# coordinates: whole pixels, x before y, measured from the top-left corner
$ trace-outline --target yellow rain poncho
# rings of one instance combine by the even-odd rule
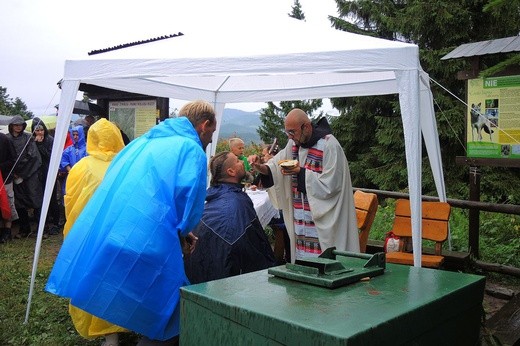
[[[89,128],[87,140],[87,151],[88,155],[75,164],[69,173],[66,184],[66,189],[67,193],[64,197],[66,221],[63,231],[65,238],[69,231],[82,210],[101,182],[109,165],[118,152],[124,148],[124,145],[121,133],[117,126],[103,118],[96,122]],[[80,335],[85,338],[90,338],[118,332],[125,332],[127,330],[90,314],[72,305],[69,305],[69,312],[75,327]]]

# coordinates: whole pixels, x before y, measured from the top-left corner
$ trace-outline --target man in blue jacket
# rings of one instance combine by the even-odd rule
[[[185,268],[188,278],[192,284],[223,278],[268,268],[275,265],[274,253],[256,214],[252,201],[244,191],[241,182],[246,173],[243,161],[231,152],[225,151],[218,154],[210,161],[210,168],[212,176],[211,186],[207,192],[205,208],[201,221],[193,232],[198,239],[196,248],[193,252],[185,257]]]
[[[46,286],[47,291],[71,299],[71,304],[103,319],[141,334],[152,340],[174,340],[179,333],[180,309],[180,287],[188,283],[183,267],[181,237],[186,237],[197,224],[202,214],[206,193],[207,161],[205,151],[216,128],[216,119],[213,107],[205,101],[192,101],[181,108],[178,118],[165,120],[140,137],[134,140],[113,159],[102,182],[79,216],[65,239]]]

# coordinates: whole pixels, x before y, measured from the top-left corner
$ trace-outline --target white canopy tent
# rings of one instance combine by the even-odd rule
[[[187,29],[182,36],[92,56],[87,59],[66,61],[63,79],[57,127],[47,184],[53,186],[69,122],[80,83],[84,83],[129,92],[185,100],[203,99],[214,103],[219,127],[225,103],[280,101],[319,98],[398,94],[403,120],[413,233],[413,249],[421,249],[421,129],[425,140],[440,200],[446,200],[439,145],[428,75],[421,70],[418,46],[348,33],[325,27],[319,27],[284,16],[261,19],[261,23],[249,17],[234,18],[232,23],[219,18],[213,23],[205,22],[202,28]],[[36,270],[44,223],[43,217],[39,225],[29,303]],[[46,215],[50,198],[50,191],[46,191],[41,215]],[[208,147],[208,155],[214,153],[219,131],[217,127],[212,147]],[[421,266],[420,250],[414,253],[414,266]]]

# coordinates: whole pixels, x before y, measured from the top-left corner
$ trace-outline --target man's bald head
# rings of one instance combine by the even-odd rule
[[[285,123],[297,124],[301,124],[310,123],[310,120],[306,113],[302,110],[298,108],[295,108],[288,113],[285,120]]]
[[[312,125],[310,120],[306,113],[302,109],[295,108],[288,113],[285,119],[285,132],[290,139],[294,139],[293,140],[297,146],[307,142],[310,138],[312,134]]]

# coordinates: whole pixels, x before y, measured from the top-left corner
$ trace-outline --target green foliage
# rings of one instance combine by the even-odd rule
[[[248,157],[247,156],[255,154],[261,154],[262,152],[262,148],[260,144],[254,143],[252,143],[248,145],[245,145],[244,152],[244,156]],[[217,143],[216,150],[215,154],[216,153],[217,153],[230,150],[229,145],[229,143],[227,139],[220,139]]]
[[[288,139],[284,131],[284,123],[286,114],[294,108],[300,108],[313,118],[317,118],[323,116],[322,112],[315,114],[317,109],[321,107],[323,103],[321,99],[314,100],[294,101],[281,101],[279,107],[272,102],[268,102],[268,107],[261,110],[260,117],[262,124],[257,131],[261,139],[265,143],[272,143],[275,137],[277,138],[277,142],[280,148],[284,148],[286,146]]]
[[[495,214],[487,212],[482,212],[480,216],[480,258],[485,259],[489,262],[520,268],[520,258],[518,254],[520,247],[520,215],[514,215]]]
[[[390,231],[392,227],[393,220],[395,208],[395,200],[391,199],[386,199],[380,202],[376,215],[370,230],[369,239],[381,241],[385,239],[386,233]]]
[[[401,1],[397,1],[379,0],[377,1],[369,0],[349,1],[343,0],[336,0],[337,8],[340,9],[339,18],[345,18],[354,23],[358,29],[357,32],[362,32],[369,35],[389,39],[394,39],[395,32],[390,27],[390,22],[397,14],[397,12],[403,5]],[[341,24],[335,28],[342,29],[346,27],[337,21],[333,21],[333,24]]]
[[[0,87],[0,114],[5,115],[20,115],[26,120],[31,118],[34,116],[32,112],[28,111],[26,104],[19,98],[17,97],[13,100],[7,92],[7,88]]]
[[[262,125],[258,129],[257,131],[261,139],[265,143],[272,143],[275,137],[277,140],[278,144],[281,148],[285,147],[287,141],[287,137],[284,132],[284,122],[286,111],[280,107],[276,106],[273,102],[267,102],[267,108],[263,108],[260,113],[260,120],[262,121]]]
[[[303,11],[300,3],[299,0],[294,0],[294,5],[292,6],[292,10],[289,14],[290,17],[301,20],[305,20],[305,15]]]
[[[520,66],[520,57],[517,53],[509,55],[505,60],[504,60],[493,66],[485,70],[480,72],[480,77],[485,78],[498,75],[500,73],[508,68],[518,66]]]
[[[520,18],[520,1],[488,0],[466,0],[455,2],[448,0],[432,1],[428,0],[400,1],[376,0],[336,0],[339,16],[330,20],[333,26],[338,29],[377,37],[414,43],[419,46],[421,65],[435,82],[431,83],[439,135],[443,168],[448,196],[462,199],[468,196],[469,169],[455,163],[455,158],[466,154],[465,148],[466,106],[458,100],[465,100],[465,82],[456,78],[457,72],[471,69],[469,61],[464,59],[440,60],[443,56],[461,44],[465,43],[517,35]],[[374,96],[372,97],[338,98],[332,99],[333,106],[342,114],[333,124],[333,131],[345,150],[349,163],[354,186],[397,191],[408,187],[404,151],[404,140],[397,96]],[[486,168],[482,180],[482,194],[492,196],[483,198],[501,201],[519,201],[520,191],[510,188],[517,185],[518,177],[511,169]],[[512,57],[501,65],[495,66],[505,58],[495,55],[481,57],[482,68],[495,72],[516,63],[518,58]],[[423,194],[436,194],[431,172],[425,149],[423,149]]]

